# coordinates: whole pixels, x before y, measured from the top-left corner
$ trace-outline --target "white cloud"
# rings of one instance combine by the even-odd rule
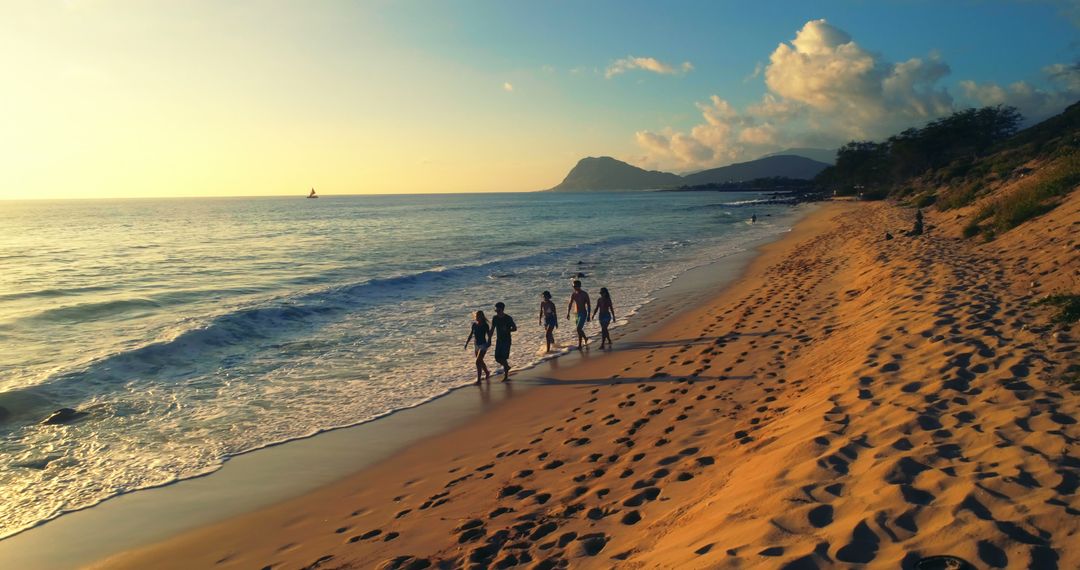
[[[635,134],[638,143],[648,151],[659,152],[667,152],[670,148],[670,143],[669,138],[661,134],[645,131],[640,131]]]
[[[504,82],[502,86],[503,90],[509,92],[513,92],[514,88],[512,84],[508,82]]]
[[[952,99],[945,90],[935,89],[934,84],[949,73],[949,67],[933,56],[927,59],[913,58],[899,64],[891,64],[862,48],[846,33],[822,20],[806,22],[790,45],[781,43],[772,54],[765,72],[766,84],[772,94],[789,103],[804,104],[817,117],[850,136],[866,136],[947,113],[952,107]]]
[[[640,57],[628,56],[628,57],[616,60],[605,70],[605,77],[610,78],[628,71],[638,69],[655,73],[671,75],[682,73],[688,73],[694,69],[693,64],[687,61],[675,66],[660,61],[651,57]]]
[[[1045,67],[1041,70],[1051,87],[1047,89],[1037,87],[1025,81],[1018,81],[1005,86],[989,83],[980,84],[969,80],[961,81],[960,86],[967,98],[980,105],[1009,105],[1017,107],[1027,117],[1037,119],[1051,115],[1080,98],[1080,64],[1065,64],[1057,63]]]
[[[700,163],[712,159],[714,155],[713,150],[693,136],[681,133],[677,133],[671,137],[671,147],[676,156],[683,157],[688,163]]]
[[[749,75],[744,78],[743,82],[748,82],[761,76],[764,70],[765,64],[759,61],[760,62],[756,62],[754,69]]]
[[[1054,83],[1060,86],[1065,92],[1073,94],[1080,94],[1080,63],[1064,64],[1059,63],[1048,66],[1042,69],[1045,75]]]
[[[1028,119],[1037,120],[1058,111],[1080,96],[1080,65],[1054,64],[1043,69],[1052,89],[1038,89],[1023,81],[1006,86],[961,81],[962,101],[957,102],[941,82],[952,70],[937,54],[893,63],[859,45],[849,34],[821,19],[807,22],[790,42],[780,43],[770,55],[767,63],[750,77],[763,76],[767,91],[759,101],[738,110],[717,94],[697,105],[703,121],[686,132],[663,128],[661,133],[640,130],[634,136],[645,154],[638,162],[653,168],[686,169],[710,167],[751,158],[792,146],[837,146],[851,139],[879,139],[971,105],[1014,104]]]
[[[766,123],[757,126],[753,126],[745,128],[739,132],[738,139],[739,142],[751,145],[764,146],[774,144],[777,136],[777,129],[773,124]]]
[[[966,80],[960,82],[961,89],[967,97],[982,106],[993,105],[1009,105],[1022,109],[1025,116],[1035,115],[1044,116],[1052,113],[1071,103],[1072,99],[1059,92],[1046,91],[1035,87],[1024,81],[1015,82],[1005,86],[989,83],[980,84],[974,81]]]

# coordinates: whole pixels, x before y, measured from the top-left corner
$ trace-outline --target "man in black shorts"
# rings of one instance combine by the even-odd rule
[[[495,340],[494,358],[496,362],[502,365],[504,373],[503,382],[507,381],[509,378],[510,365],[508,361],[511,345],[511,333],[517,330],[516,325],[512,317],[504,312],[505,304],[501,302],[495,304],[496,314],[491,318],[491,323]]]

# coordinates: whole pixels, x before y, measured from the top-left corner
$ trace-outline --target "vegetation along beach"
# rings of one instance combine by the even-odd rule
[[[0,28],[20,53],[0,135],[0,422],[0,568],[186,569],[733,568],[1074,569],[1080,561],[1080,200],[1080,74],[1073,3],[866,4],[837,2],[745,6],[598,2],[578,5],[507,3],[36,3],[0,7]]]

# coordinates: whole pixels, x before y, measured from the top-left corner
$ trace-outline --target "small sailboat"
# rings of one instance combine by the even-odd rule
[[[316,192],[313,187],[310,191],[309,195],[306,197],[309,199],[316,199],[320,197],[316,194]]]

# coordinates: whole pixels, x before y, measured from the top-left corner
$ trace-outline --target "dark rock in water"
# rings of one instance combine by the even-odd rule
[[[0,405],[0,423],[4,422],[11,417],[10,411]]]
[[[53,425],[66,424],[84,417],[88,414],[71,408],[61,408],[55,412],[43,421],[42,424],[47,425]]]
[[[16,467],[39,470],[44,470],[48,464],[58,458],[58,456],[43,457],[45,458],[34,459],[19,463],[12,464]]]
[[[579,278],[585,278],[586,276],[586,274],[582,272],[579,272],[575,275]]]
[[[585,265],[585,262],[581,260],[579,260],[578,262],[577,260],[577,265],[582,266],[580,265]]]

